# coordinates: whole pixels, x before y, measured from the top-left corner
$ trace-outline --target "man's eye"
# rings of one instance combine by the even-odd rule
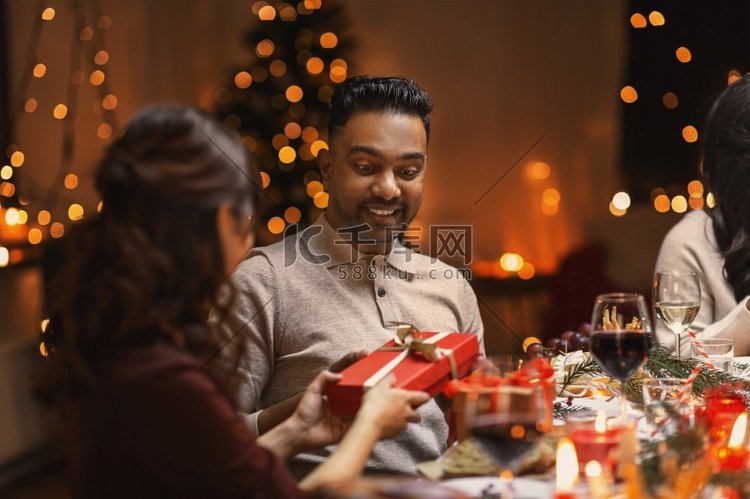
[[[373,169],[370,165],[364,164],[357,164],[355,165],[358,170],[365,172],[371,171]]]
[[[405,178],[409,179],[413,178],[417,176],[418,172],[417,170],[402,170],[401,175]]]

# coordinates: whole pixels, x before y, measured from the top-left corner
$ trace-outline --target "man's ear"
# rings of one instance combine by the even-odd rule
[[[325,189],[328,190],[328,186],[330,185],[330,181],[332,166],[331,156],[329,150],[325,149],[321,149],[318,154],[317,161],[320,171],[322,183]]]

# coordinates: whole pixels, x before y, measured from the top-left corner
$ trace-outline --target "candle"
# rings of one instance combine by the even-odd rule
[[[750,453],[744,444],[748,418],[747,413],[743,412],[737,416],[733,426],[729,440],[726,445],[719,445],[713,452],[716,461],[721,471],[741,471],[747,468]]]
[[[608,499],[610,496],[606,481],[603,475],[603,469],[601,465],[598,461],[589,461],[585,467],[585,474],[586,476],[590,494],[592,499]]]
[[[556,486],[554,499],[575,499],[575,495],[573,491],[579,471],[578,466],[578,460],[575,447],[569,438],[562,438],[557,445],[556,462]]]
[[[579,461],[583,465],[591,461],[596,461],[600,463],[605,463],[610,461],[610,452],[618,446],[621,428],[608,428],[606,416],[603,411],[599,411],[594,424],[593,428],[589,427],[579,428],[572,431],[570,436],[574,443]]]

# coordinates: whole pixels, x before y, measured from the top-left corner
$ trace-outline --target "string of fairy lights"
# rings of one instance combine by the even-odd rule
[[[659,213],[685,213],[688,209],[695,210],[701,209],[705,206],[711,208],[716,204],[712,193],[706,191],[702,182],[698,178],[686,183],[685,190],[670,197],[664,187],[656,187],[650,191],[650,199],[655,211]],[[665,17],[661,12],[655,10],[646,15],[636,12],[630,18],[630,25],[634,30],[653,29],[659,29],[665,25],[667,21]],[[609,212],[616,217],[625,216],[631,204],[630,195],[624,191],[618,191],[613,195],[609,205]],[[682,140],[687,144],[693,144],[699,140],[699,132],[695,125],[690,123],[684,123],[680,131]],[[626,85],[620,91],[620,99],[627,105],[634,105],[639,99],[638,90],[632,85]],[[679,46],[674,51],[674,57],[678,64],[690,64],[693,60],[693,55],[690,49],[684,46]],[[662,104],[666,110],[673,110],[681,104],[678,96],[675,92],[667,90],[662,96]],[[727,73],[727,85],[731,85],[741,78],[741,73],[736,69],[729,69]]]
[[[66,4],[67,11],[56,9],[53,1],[40,0],[34,10],[34,20],[24,65],[18,86],[12,97],[10,122],[11,140],[5,151],[5,160],[0,168],[0,268],[21,262],[29,247],[37,246],[48,238],[57,239],[63,236],[67,225],[85,216],[85,208],[76,195],[80,177],[74,171],[74,153],[77,133],[76,118],[84,107],[79,102],[79,94],[86,83],[95,89],[96,98],[93,104],[93,112],[99,117],[95,135],[102,141],[108,140],[117,128],[117,120],[114,112],[119,103],[116,95],[110,91],[107,68],[110,61],[110,54],[106,49],[105,34],[112,24],[112,19],[103,13],[99,0],[75,0]],[[25,168],[41,167],[33,152],[39,149],[39,144],[22,144],[15,136],[25,117],[39,113],[61,123],[62,131],[61,151],[56,173],[49,187],[36,185],[30,175],[22,175]],[[69,27],[72,32],[67,71],[61,75],[48,69],[48,63],[39,56],[39,46],[47,27],[55,23],[64,23],[62,12],[73,18]],[[49,95],[55,94],[49,90],[52,85],[65,85],[65,97],[60,101],[51,101]],[[62,30],[68,26],[56,26]],[[101,202],[95,209],[101,210]]]

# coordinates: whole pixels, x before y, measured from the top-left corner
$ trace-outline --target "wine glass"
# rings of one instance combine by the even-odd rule
[[[604,371],[622,383],[620,393],[621,415],[624,422],[627,418],[627,401],[625,395],[625,385],[628,380],[648,358],[652,342],[652,329],[645,300],[642,295],[634,293],[610,293],[597,296],[592,313],[592,331],[590,339],[590,351]]]
[[[682,347],[681,343],[682,335],[688,331],[690,326],[698,314],[701,294],[698,276],[694,272],[680,271],[665,271],[656,273],[653,285],[653,300],[656,314],[675,335],[676,357],[681,357]]]
[[[541,436],[551,428],[551,422],[545,406],[539,402],[543,396],[538,385],[520,386],[506,383],[493,386],[488,386],[467,392],[465,401],[465,416],[466,432],[471,435],[503,471],[517,472],[525,454],[533,448]],[[520,366],[520,359],[515,356],[493,356],[488,359],[487,376],[507,376],[517,372]]]

